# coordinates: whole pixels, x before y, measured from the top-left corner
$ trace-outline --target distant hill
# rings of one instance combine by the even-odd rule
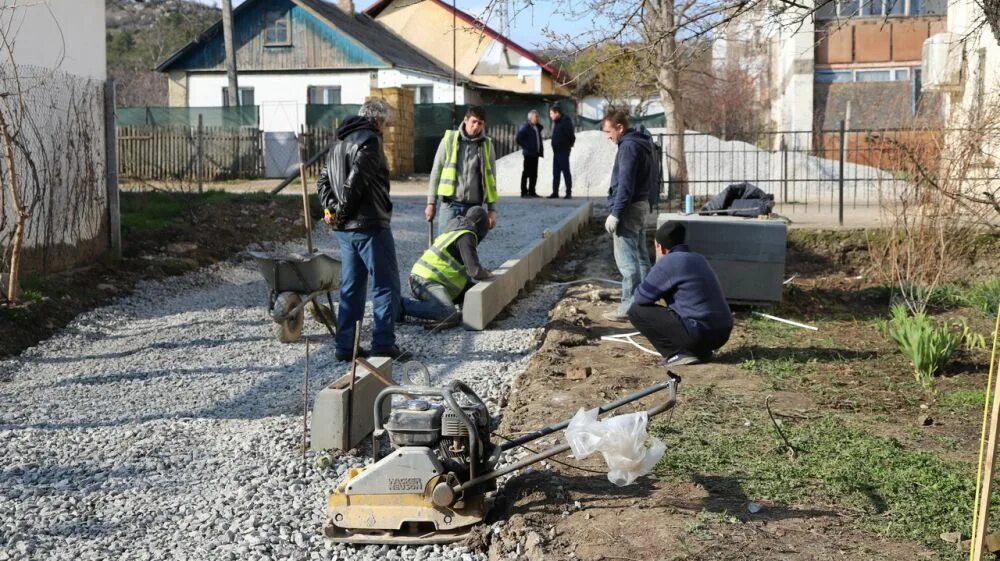
[[[110,76],[117,81],[118,103],[120,107],[167,104],[167,77],[152,70],[160,62],[190,41],[221,17],[221,10],[188,0],[106,0],[106,11],[108,71]]]

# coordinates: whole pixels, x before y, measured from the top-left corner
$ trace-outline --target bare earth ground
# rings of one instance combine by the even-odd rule
[[[858,277],[865,265],[863,237],[836,240],[820,233],[790,241],[788,275],[798,274],[783,303],[773,313],[819,325],[815,333],[752,318],[746,310],[738,311],[734,335],[712,364],[674,368],[683,377],[676,408],[651,422],[652,431],[667,442],[667,454],[654,473],[625,488],[614,487],[604,476],[604,460],[597,455],[582,461],[557,457],[563,463],[598,471],[592,474],[553,461],[510,479],[502,488],[493,516],[495,525],[482,530],[474,542],[496,559],[650,560],[655,559],[939,559],[958,554],[937,533],[968,530],[964,511],[948,519],[949,500],[971,502],[971,488],[957,487],[970,496],[926,500],[943,514],[919,511],[927,505],[905,503],[910,491],[893,489],[918,478],[905,472],[911,466],[881,467],[895,457],[915,458],[917,469],[934,473],[938,462],[953,462],[963,484],[971,480],[978,440],[978,410],[945,399],[985,387],[986,353],[969,353],[939,380],[937,396],[924,393],[914,382],[907,363],[874,329],[872,319],[885,316],[889,293]],[[611,286],[572,285],[554,309],[542,345],[513,387],[498,433],[508,436],[531,431],[665,379],[665,370],[654,365],[658,359],[627,345],[599,342],[602,335],[631,331],[600,318],[615,305],[619,292]],[[551,279],[616,278],[608,237],[595,227],[569,254],[576,258],[552,269]],[[793,458],[769,419],[768,406],[798,451]],[[591,366],[593,374],[583,382],[566,379],[569,368]],[[990,333],[990,319],[970,316],[981,333]],[[970,264],[969,271],[991,268],[995,256]],[[647,398],[622,412],[650,408],[654,398]],[[807,435],[815,428],[835,442]],[[759,514],[747,511],[751,501],[762,505]],[[579,261],[583,246],[595,257]],[[899,521],[927,517],[925,525]],[[915,495],[927,482],[913,481]],[[531,445],[535,451],[558,438]],[[941,486],[956,481],[942,476]]]

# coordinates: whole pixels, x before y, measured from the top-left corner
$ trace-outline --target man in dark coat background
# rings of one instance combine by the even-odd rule
[[[553,184],[552,193],[548,198],[559,198],[560,174],[565,179],[566,187],[565,198],[569,200],[572,196],[572,178],[570,168],[570,153],[575,143],[574,125],[571,119],[564,116],[559,104],[553,104],[550,109],[549,114],[552,121],[552,134],[551,143],[553,155]]]
[[[523,167],[520,188],[520,194],[521,198],[530,197],[537,197],[536,188],[538,173],[538,161],[544,154],[542,135],[543,126],[540,122],[539,115],[535,109],[528,112],[527,121],[522,124],[516,135],[516,142],[522,150],[523,160]]]

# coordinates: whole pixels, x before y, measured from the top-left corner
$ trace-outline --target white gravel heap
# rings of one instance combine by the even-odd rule
[[[460,548],[436,547],[405,548],[333,546],[321,537],[326,497],[348,468],[365,463],[364,456],[335,455],[328,470],[315,469],[313,451],[303,463],[300,452],[305,342],[282,344],[270,337],[266,286],[252,262],[243,259],[160,282],[143,283],[131,297],[82,315],[59,334],[0,366],[0,401],[0,560],[175,559],[209,560],[316,559],[480,559]],[[538,290],[515,305],[512,316],[479,333],[455,329],[432,335],[419,325],[405,324],[397,329],[399,344],[415,353],[430,369],[434,382],[462,378],[489,400],[494,413],[512,378],[523,370],[557,295],[555,290]],[[503,205],[499,225],[480,247],[485,264],[492,269],[569,213],[572,207],[512,203]],[[421,200],[397,201],[394,228],[402,278],[427,243]],[[311,341],[311,395],[346,371],[344,363],[334,363],[332,342],[322,326],[307,318],[306,335]],[[317,223],[316,245],[337,252],[333,235]],[[301,252],[305,242],[286,248]],[[366,326],[363,341],[370,341],[370,326]]]
[[[787,186],[790,200],[814,200],[838,188],[839,162],[799,152],[788,152],[786,161],[780,151],[769,151],[741,141],[724,141],[714,136],[689,130],[685,136],[686,157],[692,194],[713,196],[732,183],[750,181],[768,192],[776,194]],[[576,141],[570,159],[575,195],[605,197],[610,183],[617,146],[600,131],[581,131],[576,133]],[[866,196],[870,197],[881,185],[894,181],[892,174],[873,167],[845,162],[844,176],[848,181],[846,187],[852,193],[858,189],[871,191]],[[498,185],[502,194],[519,195],[523,158],[521,152],[517,151],[497,160]],[[545,141],[545,156],[539,162],[538,194],[544,196],[551,193],[552,179],[551,142]],[[663,129],[651,129],[654,136]]]

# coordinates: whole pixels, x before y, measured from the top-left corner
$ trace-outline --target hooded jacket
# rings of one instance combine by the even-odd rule
[[[485,166],[482,160],[483,155],[482,144],[487,137],[485,130],[475,137],[467,136],[463,123],[458,128],[460,132],[459,143],[459,153],[457,163],[458,181],[454,195],[449,199],[467,205],[481,205],[485,203],[486,191],[483,175]],[[443,138],[436,153],[428,184],[428,204],[437,204],[437,190],[447,148]],[[491,151],[490,169],[496,170],[495,151]],[[487,203],[488,210],[493,210],[495,205],[491,203]]]
[[[459,216],[447,222],[446,231],[463,230],[470,230],[476,233],[476,237],[467,234],[460,237],[447,249],[450,255],[464,265],[469,276],[476,281],[486,278],[487,271],[482,266],[479,260],[477,246],[487,236],[489,229],[487,212],[481,207],[471,207],[465,216]]]
[[[655,144],[645,126],[639,125],[626,130],[619,141],[608,196],[608,202],[612,215],[618,217],[628,205],[642,201],[650,201],[658,191],[659,166]]]
[[[354,116],[345,120],[335,132],[341,145],[334,144],[327,157],[327,164],[318,178],[317,187],[321,201],[325,208],[336,210],[336,221],[333,227],[338,230],[355,230],[379,228],[389,228],[393,206],[390,197],[389,168],[384,154],[381,135],[376,126],[364,117]]]

